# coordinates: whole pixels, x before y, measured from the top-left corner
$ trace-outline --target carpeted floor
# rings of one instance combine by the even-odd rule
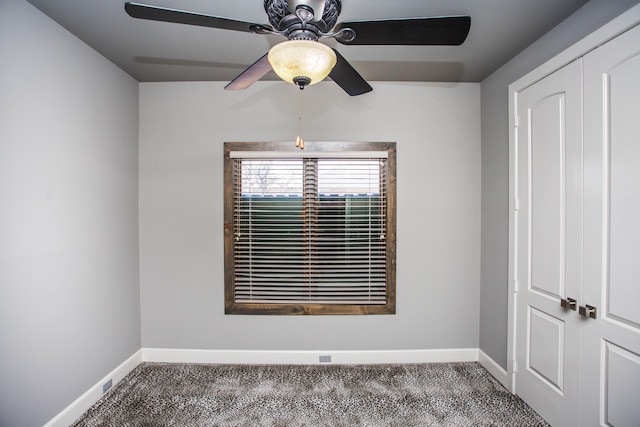
[[[520,399],[510,393],[478,363],[447,363],[396,365],[229,365],[142,363],[80,418],[72,426],[359,426],[547,426],[549,425]]]

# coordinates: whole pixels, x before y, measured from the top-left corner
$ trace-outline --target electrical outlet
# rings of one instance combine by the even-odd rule
[[[332,359],[331,355],[320,355],[319,358],[319,363],[331,363]]]
[[[110,379],[103,385],[102,390],[103,388],[103,394],[107,392],[112,386],[112,379]]]

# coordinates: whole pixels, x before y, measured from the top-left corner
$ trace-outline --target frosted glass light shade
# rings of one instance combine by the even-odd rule
[[[268,60],[276,74],[283,80],[294,85],[294,77],[307,77],[312,81],[308,84],[314,84],[326,78],[336,64],[337,59],[335,53],[332,49],[325,45],[316,41],[306,40],[290,40],[279,43],[271,48],[268,55]]]

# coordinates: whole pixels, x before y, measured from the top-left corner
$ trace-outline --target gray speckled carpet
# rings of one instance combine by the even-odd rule
[[[546,422],[520,399],[509,392],[478,363],[446,363],[395,365],[233,365],[142,363],[72,425],[75,426],[369,426],[549,426]]]

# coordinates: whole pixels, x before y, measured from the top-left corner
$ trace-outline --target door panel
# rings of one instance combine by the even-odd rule
[[[565,116],[564,111],[565,93],[552,95],[539,101],[529,109],[530,140],[535,143],[530,144],[531,160],[530,172],[531,214],[531,251],[531,288],[557,298],[564,297],[564,227],[564,164],[565,140],[563,131]]]
[[[575,311],[562,308],[559,301],[567,296],[580,300],[581,294],[582,196],[582,78],[581,61],[575,61],[519,93],[516,108],[519,123],[516,132],[516,197],[518,208],[515,214],[515,277],[517,285],[516,304],[516,367],[515,390],[530,406],[553,425],[575,425],[578,419],[580,340],[580,320]]]
[[[635,426],[640,420],[640,405],[638,405],[638,384],[640,384],[640,356],[608,342],[604,342],[604,356],[605,360],[604,367],[604,417],[604,425],[619,426]]]
[[[597,319],[583,319],[583,374],[582,425],[637,426],[640,418],[638,399],[640,395],[640,299],[640,144],[638,133],[640,94],[640,27],[636,27],[585,56],[585,212],[584,253],[585,261],[583,295],[584,302],[598,308]]]
[[[638,171],[640,164],[640,142],[637,137],[638,111],[638,104],[631,103],[640,101],[640,91],[638,73],[640,69],[640,56],[634,56],[617,65],[607,73],[609,88],[607,106],[610,110],[610,128],[611,135],[610,158],[610,248],[609,281],[607,285],[608,303],[608,314],[624,322],[640,325],[640,311],[638,307],[640,298],[640,265],[637,246],[640,241],[640,228],[636,224],[640,216],[640,175]]]
[[[527,353],[528,358],[526,367],[540,376],[540,378],[546,381],[560,393],[564,388],[563,382],[564,354],[564,332],[565,322],[529,306],[529,319],[528,338],[529,350]]]

